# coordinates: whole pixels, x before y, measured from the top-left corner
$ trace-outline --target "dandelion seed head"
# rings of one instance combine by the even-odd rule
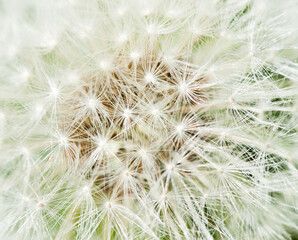
[[[1,137],[0,170],[1,187],[0,198],[0,239],[112,239],[265,239],[280,239],[293,238],[296,204],[298,198],[297,185],[297,80],[295,9],[290,0],[253,2],[245,0],[213,1],[194,0],[138,1],[93,0],[79,1],[60,0],[58,4],[35,0],[18,4],[14,1],[6,1],[1,9],[0,25],[5,38],[1,38],[3,57],[0,62],[0,133]]]

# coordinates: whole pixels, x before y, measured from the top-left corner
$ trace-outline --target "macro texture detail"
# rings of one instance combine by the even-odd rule
[[[0,239],[7,240],[90,240],[138,240],[149,239],[174,240],[195,239],[268,240],[297,239],[298,235],[298,49],[298,26],[295,20],[298,5],[295,0],[150,0],[51,0],[0,0],[1,53],[0,66]]]

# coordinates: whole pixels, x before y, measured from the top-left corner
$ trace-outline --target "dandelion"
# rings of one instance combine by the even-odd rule
[[[297,5],[293,0],[280,1],[226,0],[151,0],[84,0],[13,0],[0,2],[1,45],[0,78],[0,239],[91,239],[211,239],[295,239],[298,235],[298,133],[297,104],[298,100],[297,29],[296,19]]]

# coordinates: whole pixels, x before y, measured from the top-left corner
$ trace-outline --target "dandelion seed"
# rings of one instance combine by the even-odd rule
[[[126,172],[125,170],[123,174],[124,176],[124,177],[128,178],[129,176],[130,178],[131,174],[127,169]]]
[[[121,8],[117,9],[118,14],[121,16],[123,16],[126,12],[127,10],[124,8]]]
[[[182,81],[179,85],[179,90],[181,94],[185,94],[186,95],[187,94],[189,90],[187,84],[183,82]]]
[[[92,110],[95,110],[96,109],[97,101],[96,99],[91,98],[86,101],[86,105]]]
[[[111,209],[113,205],[112,204],[109,200],[106,204],[106,208],[109,209]]]
[[[133,51],[130,53],[130,57],[134,60],[138,60],[140,58],[141,54],[139,52]]]
[[[145,78],[144,76],[146,82],[149,83],[156,84],[157,82],[157,81],[153,74],[149,72],[145,74]]]
[[[66,137],[64,136],[60,136],[59,140],[59,144],[62,146],[64,146],[64,147],[68,145],[68,141]]]
[[[111,65],[109,61],[107,60],[103,60],[99,62],[99,66],[102,71],[108,71],[110,69]]]
[[[120,35],[118,39],[118,42],[121,43],[122,43],[128,40],[128,38],[127,34],[123,33],[121,34]]]
[[[176,166],[172,163],[170,163],[166,165],[166,168],[169,173],[172,173],[174,171],[175,167]]]
[[[150,24],[147,28],[147,32],[150,36],[151,35],[156,33],[156,26],[155,26],[152,24]],[[148,15],[147,13],[146,15]]]
[[[217,170],[219,174],[223,174],[224,173],[224,169],[221,167],[220,166]]]
[[[19,80],[17,80],[21,83],[26,83],[28,80],[30,76],[30,73],[28,69],[23,69],[20,74],[19,76]]]
[[[160,114],[160,110],[157,108],[153,107],[151,110],[151,114],[154,116],[159,116]]]
[[[89,195],[91,192],[91,190],[89,186],[84,186],[82,189],[82,193],[86,195]]]
[[[80,79],[79,75],[75,73],[69,73],[67,76],[67,80],[72,83],[74,84],[78,84],[78,83]]]
[[[23,156],[27,159],[29,159],[30,155],[30,153],[29,149],[23,146],[21,148],[21,152]]]
[[[177,125],[176,128],[176,132],[180,135],[182,135],[185,129],[185,125],[182,123],[181,123]]]
[[[126,118],[130,118],[132,115],[132,110],[128,108],[127,108],[125,109],[124,109],[123,113],[123,117]]]
[[[59,94],[59,89],[56,87],[58,86],[52,85],[50,91],[50,96],[55,99],[58,98]]]

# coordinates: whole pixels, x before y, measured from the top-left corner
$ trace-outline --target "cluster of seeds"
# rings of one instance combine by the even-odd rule
[[[85,239],[160,239],[165,240],[200,239],[216,240],[223,239],[290,239],[296,231],[298,193],[297,150],[298,137],[297,102],[297,64],[292,53],[295,35],[290,24],[280,21],[270,1],[232,0],[171,0],[139,1],[89,0],[85,1],[69,0],[58,1],[54,4],[36,0],[27,0],[20,4],[13,0],[0,6],[0,26],[10,26],[14,31],[7,30],[10,41],[3,41],[3,48],[8,50],[1,61],[0,86],[0,145],[1,149],[0,168],[0,226],[2,239]]]

